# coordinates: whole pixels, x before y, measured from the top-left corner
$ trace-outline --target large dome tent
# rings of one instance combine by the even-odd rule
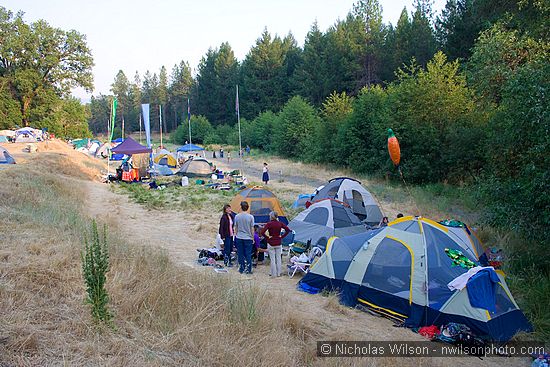
[[[464,324],[477,334],[498,341],[506,341],[519,331],[532,331],[531,326],[513,298],[502,275],[491,268],[485,268],[481,271],[499,280],[494,286],[494,298],[488,298],[492,303],[485,308],[472,305],[470,300],[475,289],[468,281],[463,289],[452,289],[449,284],[465,274],[477,264],[472,256],[464,253],[458,262],[452,254],[461,250],[461,246],[451,236],[447,227],[425,218],[415,217],[404,217],[391,222],[388,226],[362,234],[329,240],[327,250],[300,282],[310,287],[340,291],[341,302],[349,306],[362,305],[389,317],[403,321],[407,326],[416,327],[435,325],[439,326],[452,322]]]

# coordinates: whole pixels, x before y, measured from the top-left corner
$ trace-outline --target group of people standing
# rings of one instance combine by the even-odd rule
[[[248,212],[249,204],[243,200],[240,204],[241,213],[235,214],[229,204],[224,205],[222,215],[219,226],[219,233],[224,243],[224,265],[228,267],[233,267],[231,256],[234,246],[237,251],[238,269],[239,273],[252,274],[252,260],[253,254],[259,255],[264,252],[268,252],[271,266],[270,271],[270,276],[274,277],[278,277],[282,275],[282,239],[290,233],[290,229],[283,223],[279,221],[277,213],[272,211],[269,215],[270,221],[261,228],[254,224],[254,217]],[[268,244],[265,250],[261,245],[262,240]]]

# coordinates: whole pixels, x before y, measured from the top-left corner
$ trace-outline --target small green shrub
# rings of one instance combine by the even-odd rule
[[[105,287],[106,279],[106,274],[109,269],[109,258],[106,226],[104,224],[102,236],[100,238],[96,222],[92,220],[91,238],[85,237],[84,241],[85,245],[85,249],[81,254],[83,277],[86,285],[87,295],[86,302],[91,305],[91,312],[92,316],[95,321],[109,323],[112,318],[112,314],[108,310],[107,306],[109,299],[107,291]]]

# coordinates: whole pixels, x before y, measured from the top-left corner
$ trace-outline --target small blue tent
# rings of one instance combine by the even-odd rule
[[[6,149],[2,147],[0,147],[0,164],[16,164],[15,160],[14,159]]]

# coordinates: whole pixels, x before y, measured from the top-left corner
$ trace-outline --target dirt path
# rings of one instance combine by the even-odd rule
[[[317,175],[317,171],[300,163],[286,161],[274,158],[269,158],[268,163],[271,184],[281,181],[306,188],[316,188],[326,183],[326,179]],[[248,156],[244,156],[244,169],[245,173],[251,181],[258,182],[262,182],[262,174],[263,162],[260,157]],[[233,158],[229,161],[225,158],[217,158],[212,160],[217,166],[225,169],[232,170],[241,168],[241,161],[239,157]],[[207,155],[211,157],[210,151]],[[232,157],[236,156],[232,154]]]
[[[165,249],[176,264],[192,267],[200,271],[214,271],[209,267],[203,267],[196,264],[197,248],[209,247],[216,235],[219,217],[217,213],[187,212],[150,210],[130,201],[127,196],[112,192],[108,185],[89,181],[82,181],[86,186],[88,194],[87,200],[90,216],[102,218],[116,227],[121,234],[132,239],[129,243]],[[374,340],[423,341],[422,337],[406,329],[392,327],[391,321],[361,311],[343,308],[333,299],[323,297],[319,295],[311,295],[295,290],[299,275],[291,279],[287,276],[272,279],[268,275],[269,267],[264,265],[256,268],[253,276],[243,276],[237,273],[236,268],[231,268],[229,274],[217,274],[221,276],[230,276],[240,281],[253,284],[269,291],[270,297],[291,299],[296,306],[296,316],[312,321],[312,329],[320,332],[321,338],[352,340]],[[272,185],[289,198],[295,197],[297,192],[311,192],[317,184],[298,167],[291,167],[294,171],[293,180],[274,180]],[[467,365],[483,363],[476,359],[436,358],[423,361],[422,365],[455,366],[458,361]],[[515,365],[512,360],[498,359],[484,360],[483,365]],[[224,162],[216,162],[221,169],[236,168],[240,163],[235,160],[228,165]],[[247,172],[254,172],[255,161],[245,162]],[[285,162],[275,161],[271,163],[276,169]],[[325,172],[316,172],[324,179]]]

